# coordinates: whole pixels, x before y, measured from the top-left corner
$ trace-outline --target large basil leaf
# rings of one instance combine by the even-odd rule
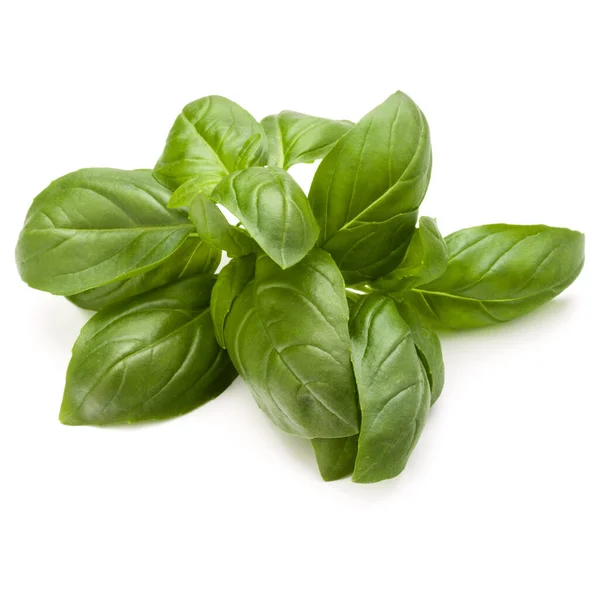
[[[236,375],[225,351],[220,348],[215,339],[209,309],[210,294],[215,277],[207,275],[198,275],[113,306],[98,313],[84,326],[73,349],[60,416],[62,422],[70,425],[119,423],[172,417],[189,411],[217,396],[227,388]]]
[[[354,469],[358,448],[359,435],[355,435],[344,438],[328,439],[313,439],[312,443],[321,476],[326,481],[332,481],[344,478],[352,474]]]
[[[175,251],[193,229],[185,214],[166,209],[170,191],[160,185],[148,171],[124,171],[112,169],[83,169],[56,180],[36,197],[28,213],[16,250],[17,265],[24,281],[32,287],[56,294],[71,295],[121,279],[128,278],[153,268]]]
[[[201,192],[197,192],[189,207],[189,215],[198,233],[203,240],[217,248],[224,250],[231,257],[237,257],[249,254],[257,250],[257,245],[249,235],[243,230],[230,224],[225,216],[210,198]]]
[[[221,251],[203,242],[199,237],[189,236],[178,249],[154,269],[128,279],[116,281],[69,297],[70,301],[82,308],[97,311],[108,306],[190,276],[203,273],[211,274],[215,272],[221,260]]]
[[[431,150],[428,126],[425,117],[413,101],[403,93],[397,92],[368,114],[342,137],[325,157],[317,170],[309,194],[309,200],[321,229],[319,242],[333,257],[349,283],[377,277],[385,274],[398,265],[405,252],[417,218],[418,209],[427,189],[431,170]]]
[[[281,268],[286,269],[302,260],[317,241],[319,230],[304,192],[286,171],[275,167],[255,167],[234,173],[223,180],[215,190],[213,196],[214,201],[221,204],[237,217],[252,237],[260,246]]]
[[[280,167],[286,169],[298,163],[311,163],[323,157],[346,131],[352,127],[353,123],[349,121],[339,121],[316,117],[292,111],[283,111],[278,114],[266,117],[260,122],[268,136],[269,152],[269,165]]]
[[[362,418],[356,462],[353,475],[353,481],[366,483],[394,477],[402,471],[423,429],[430,405],[430,391],[426,373],[418,356],[410,328],[400,316],[394,299],[378,294],[370,294],[357,304],[350,323],[350,331],[352,342],[352,358],[357,382]]]
[[[442,392],[445,380],[445,370],[440,339],[433,329],[428,326],[410,306],[405,303],[397,303],[396,307],[401,317],[410,327],[417,352],[426,371],[431,390],[431,406],[438,399]]]
[[[388,274],[379,278],[371,284],[373,288],[396,294],[400,294],[408,288],[427,283],[442,275],[448,264],[448,253],[445,241],[438,229],[435,220],[429,217],[421,217],[419,221],[419,227],[415,230],[403,259],[399,266]]]
[[[268,144],[266,134],[258,122],[246,111],[234,102],[219,96],[209,96],[197,100],[185,106],[173,125],[166,142],[165,148],[153,171],[157,179],[173,190],[193,178],[200,178],[203,192],[210,194],[215,186],[229,173],[252,166],[266,165],[268,158]]]
[[[435,327],[456,329],[477,327],[507,321],[528,313],[559,294],[573,282],[581,271],[584,261],[584,235],[576,231],[539,225],[517,225],[495,224],[459,230],[446,238],[449,254],[448,268],[440,278],[405,293],[405,300]]]
[[[241,376],[248,382],[259,405],[276,424],[287,432],[309,438],[331,438],[348,436],[358,432],[358,410],[355,385],[350,358],[350,341],[348,331],[348,310],[342,277],[330,255],[316,248],[302,262],[284,271],[263,254],[257,259],[255,280],[247,285],[234,302],[225,324],[225,341],[232,360]]]
[[[254,277],[256,257],[252,256],[245,256],[241,258],[235,258],[228,263],[220,272],[211,294],[211,300],[210,305],[215,334],[218,343],[225,349],[225,323],[228,315],[235,300]]]

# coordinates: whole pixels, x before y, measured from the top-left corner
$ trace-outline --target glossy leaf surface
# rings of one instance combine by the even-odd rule
[[[376,289],[396,294],[400,294],[407,289],[430,282],[443,274],[447,266],[448,260],[448,253],[445,240],[441,234],[434,219],[427,217],[421,217],[419,221],[419,227],[415,230],[403,259],[399,266],[388,274],[373,282],[372,287]]]
[[[62,423],[73,425],[92,424],[98,425],[168,418],[188,412],[218,395],[227,388],[236,375],[226,352],[219,347],[215,339],[209,309],[210,294],[214,280],[214,276],[198,275],[98,312],[84,327],[73,349],[60,416]]]
[[[165,185],[174,190],[192,178],[200,178],[203,193],[210,194],[216,185],[231,172],[253,166],[266,165],[268,158],[268,144],[266,134],[258,122],[246,111],[234,102],[220,96],[207,96],[186,105],[176,120],[168,136],[164,150],[154,169],[155,177]]]
[[[405,294],[406,301],[435,327],[457,329],[478,327],[507,321],[526,314],[558,295],[576,279],[584,264],[584,235],[576,231],[539,225],[517,225],[495,224],[459,230],[446,238],[449,254],[448,267],[442,276]]]
[[[248,382],[259,405],[276,424],[287,432],[307,438],[328,438],[349,436],[358,432],[358,409],[355,385],[350,358],[350,341],[348,331],[348,311],[342,276],[329,255],[318,249],[312,251],[302,262],[284,271],[263,254],[257,260],[255,281],[248,285],[233,304],[225,325],[226,346],[239,373]]]
[[[259,246],[281,267],[285,269],[302,260],[314,245],[317,239],[319,230],[304,192],[287,172],[275,167],[260,168],[256,167],[234,173],[222,181],[213,194],[213,200],[222,205],[235,215]]]
[[[205,243],[199,237],[188,237],[180,247],[157,267],[140,275],[101,286],[69,297],[70,301],[82,308],[97,311],[110,305],[172,283],[180,279],[203,273],[210,274],[215,272],[220,262],[221,251]]]
[[[219,273],[211,295],[211,314],[217,341],[221,347],[225,348],[225,325],[227,317],[235,300],[241,293],[249,282],[253,280],[254,276],[256,258],[253,256],[247,256],[240,258],[235,258],[228,263]]]
[[[153,178],[152,174],[146,171],[122,171],[114,169],[84,169],[65,176],[55,181],[36,197],[28,213],[16,250],[17,265],[22,279],[32,287],[56,294],[71,295],[108,283],[133,276],[153,268],[170,255],[181,245],[193,228],[184,213],[166,208],[170,192]]]
[[[331,254],[342,271],[347,282],[351,283],[384,275],[400,263],[416,223],[418,209],[427,189],[431,170],[431,150],[428,125],[423,114],[412,100],[402,92],[397,92],[363,118],[340,139],[318,167],[309,194],[309,200],[321,229],[319,243]]]
[[[353,123],[349,121],[339,121],[316,117],[292,111],[283,111],[278,114],[266,117],[260,122],[268,136],[269,150],[269,165],[280,167],[286,169],[298,163],[311,163],[323,157],[346,131],[352,127]]]
[[[362,418],[357,457],[353,477],[353,481],[365,483],[378,481],[396,476],[402,471],[423,429],[430,405],[430,390],[426,374],[417,353],[410,328],[400,316],[394,300],[379,294],[369,294],[354,308],[350,326],[352,345],[352,359],[355,372]]]

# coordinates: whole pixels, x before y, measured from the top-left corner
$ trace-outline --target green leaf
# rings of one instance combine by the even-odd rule
[[[188,412],[220,394],[227,388],[236,375],[225,351],[220,348],[215,339],[209,309],[210,294],[215,277],[207,275],[198,275],[105,309],[96,314],[84,327],[73,349],[60,416],[61,422],[71,425],[93,424],[99,425],[168,418]]]
[[[180,246],[193,228],[184,213],[166,209],[170,191],[160,185],[148,171],[124,171],[113,169],[84,169],[67,175],[53,182],[36,197],[28,213],[16,250],[16,260],[22,279],[32,287],[56,294],[71,295],[121,279],[129,278],[156,267]]]
[[[180,279],[203,273],[210,274],[215,272],[221,260],[221,251],[203,242],[200,238],[189,236],[177,250],[155,268],[142,274],[126,279],[107,284],[69,297],[69,300],[81,308],[98,311],[105,307],[146,292],[172,283]]]
[[[212,291],[210,304],[216,339],[220,346],[225,348],[225,325],[228,315],[235,300],[254,277],[256,256],[246,256],[241,258],[235,258],[228,263],[220,272],[214,287]]]
[[[225,325],[225,341],[232,360],[241,375],[250,386],[257,402],[274,423],[287,432],[307,438],[328,438],[349,436],[358,432],[358,410],[355,385],[350,358],[350,341],[348,331],[348,310],[342,277],[330,255],[316,248],[302,262],[284,271],[263,254],[257,260],[255,281],[248,284],[234,302]]]
[[[478,327],[507,321],[526,314],[558,295],[576,279],[584,264],[584,235],[576,231],[539,225],[518,225],[494,224],[460,230],[446,237],[449,255],[448,267],[441,277],[405,293],[405,300],[434,327],[457,329]]]
[[[234,173],[223,180],[215,190],[213,200],[222,205],[235,215],[252,237],[271,259],[284,269],[288,268],[302,260],[314,245],[317,239],[319,230],[304,192],[287,172],[275,167],[255,167]]]
[[[210,194],[215,186],[229,173],[252,166],[266,165],[268,158],[268,144],[266,134],[258,122],[246,111],[234,102],[219,96],[207,96],[186,105],[176,120],[170,132],[162,155],[155,166],[154,173],[157,179],[173,190],[193,178],[199,178],[204,193]]]
[[[355,435],[344,438],[330,439],[313,439],[312,442],[321,476],[326,481],[334,481],[351,475],[354,469],[358,448],[359,435]]]
[[[391,293],[400,294],[410,288],[427,283],[441,276],[447,267],[448,259],[448,254],[445,241],[437,227],[435,219],[428,217],[420,217],[419,226],[414,232],[405,255],[399,266],[388,274],[379,278],[371,284],[373,288]]]
[[[278,114],[266,117],[260,122],[268,136],[269,152],[269,165],[280,167],[286,169],[298,163],[311,163],[323,157],[346,131],[352,127],[353,123],[349,121],[339,121],[316,117],[292,111],[283,111]]]
[[[438,399],[442,392],[445,380],[445,369],[443,359],[441,343],[435,331],[428,326],[410,306],[405,303],[397,303],[396,307],[401,317],[409,326],[411,331],[418,355],[425,369],[431,389],[431,406]]]
[[[225,216],[210,198],[201,192],[197,192],[189,208],[189,215],[200,237],[206,242],[217,248],[224,250],[231,257],[239,257],[252,253],[257,250],[257,245],[249,235],[243,230],[230,224]]]
[[[168,203],[168,208],[184,208],[190,206],[198,194],[202,192],[205,186],[203,184],[203,176],[198,176],[187,181],[176,189],[171,196]]]
[[[354,309],[350,325],[352,344],[352,358],[357,382],[362,420],[353,480],[362,483],[374,482],[397,476],[403,469],[423,429],[430,405],[430,390],[426,374],[417,353],[410,328],[400,316],[394,299],[378,294],[369,294]]]
[[[321,230],[319,242],[334,258],[349,284],[382,276],[399,264],[405,252],[416,222],[418,210],[427,188],[431,171],[431,150],[428,126],[425,117],[413,101],[403,93],[397,92],[363,118],[340,139],[318,167],[309,194],[309,200]]]

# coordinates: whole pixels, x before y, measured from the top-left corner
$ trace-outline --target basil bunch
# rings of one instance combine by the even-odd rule
[[[331,481],[351,474],[356,482],[375,482],[400,474],[422,432],[431,406],[441,394],[445,376],[440,342],[434,330],[471,328],[508,321],[527,313],[559,294],[576,279],[584,263],[584,235],[575,231],[538,225],[484,225],[441,236],[434,219],[417,216],[431,177],[431,147],[428,123],[416,103],[398,91],[355,124],[286,111],[258,122],[237,104],[216,95],[188,103],[176,120],[154,170],[83,169],[54,181],[34,199],[17,245],[16,258],[22,280],[35,288],[68,297],[76,305],[99,312],[86,323],[73,349],[60,415],[62,423],[100,425],[172,417],[189,411],[220,394],[239,373],[249,385],[260,408],[284,431],[312,440],[322,478]],[[294,164],[322,159],[307,196],[286,170]],[[230,262],[215,276],[223,251]],[[220,208],[238,220],[232,225]]]

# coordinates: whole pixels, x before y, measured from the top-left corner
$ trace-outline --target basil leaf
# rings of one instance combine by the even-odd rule
[[[403,259],[399,266],[388,274],[379,278],[371,284],[373,288],[391,293],[398,294],[415,286],[427,283],[442,275],[447,266],[448,258],[446,243],[437,227],[435,219],[428,217],[421,217],[419,221],[419,227],[415,230]]]
[[[283,111],[278,114],[266,117],[260,122],[268,136],[269,154],[269,165],[287,169],[295,164],[302,163],[311,163],[323,157],[346,131],[354,125],[349,121],[339,121],[316,117],[292,111]]]
[[[231,225],[223,214],[211,199],[201,192],[197,192],[189,208],[189,215],[198,233],[203,240],[217,248],[224,250],[231,257],[239,257],[255,252],[257,248],[256,244],[245,231]]]
[[[443,359],[441,344],[439,338],[433,329],[429,328],[426,324],[412,308],[405,303],[397,303],[396,307],[401,317],[410,327],[414,343],[419,357],[425,369],[431,390],[431,406],[438,399],[442,392],[445,380],[445,369]]]
[[[253,280],[254,276],[256,258],[253,256],[247,256],[240,258],[235,258],[222,269],[219,274],[216,282],[212,291],[210,305],[215,334],[217,341],[221,347],[225,348],[225,325],[227,317],[235,300],[240,294],[249,282]]]
[[[355,435],[344,438],[324,439],[313,439],[312,442],[321,476],[326,481],[332,481],[344,478],[352,474],[355,465],[358,448],[359,435]]]
[[[192,178],[198,178],[202,183],[202,191],[209,195],[222,178],[234,171],[253,166],[266,165],[268,157],[268,144],[266,135],[258,122],[246,111],[234,102],[219,96],[208,96],[190,103],[184,107],[171,129],[162,155],[155,166],[154,173],[157,179],[167,186],[174,190]]]
[[[576,279],[584,264],[584,235],[572,230],[541,225],[517,225],[495,224],[459,230],[446,238],[449,254],[448,266],[442,277],[405,293],[405,300],[435,327],[456,329],[477,327],[507,321],[526,314],[558,295]]]
[[[203,273],[211,274],[215,272],[221,260],[221,251],[205,243],[200,238],[189,236],[178,249],[154,269],[128,279],[121,280],[88,290],[69,297],[69,300],[81,308],[98,311],[105,307],[190,276]]]
[[[358,410],[355,385],[350,359],[350,343],[348,331],[348,310],[342,277],[329,254],[316,248],[302,262],[284,271],[263,254],[257,260],[255,281],[248,284],[234,302],[225,324],[225,341],[232,360],[241,376],[247,381],[257,402],[274,423],[289,433],[309,438],[344,437],[358,432]]]
[[[209,302],[214,276],[198,275],[121,303],[97,313],[84,327],[73,349],[60,416],[62,422],[70,425],[93,424],[99,425],[168,418],[188,412],[218,395],[227,388],[236,375],[226,353],[216,343],[209,311]]]
[[[205,186],[203,184],[203,177],[199,176],[188,180],[176,189],[171,196],[168,203],[168,208],[182,208],[190,206],[197,195],[202,192]]]
[[[117,280],[131,277],[155,267],[178,248],[193,228],[183,213],[166,209],[169,192],[146,171],[124,171],[113,169],[84,169],[67,175],[53,182],[36,197],[28,213],[16,250],[17,263],[22,279],[32,287],[56,294],[71,295]]]
[[[235,215],[252,237],[271,259],[284,269],[288,268],[302,260],[314,245],[317,239],[319,230],[304,192],[287,172],[275,167],[255,167],[234,173],[223,180],[214,191],[213,200],[222,205]]]
[[[428,186],[431,169],[431,150],[428,125],[423,114],[412,100],[402,92],[397,92],[363,118],[340,139],[318,167],[309,194],[309,200],[321,229],[319,244],[333,256],[348,283],[357,282],[386,274],[399,263],[405,252],[416,222],[418,209]]]
[[[352,357],[358,389],[362,420],[353,480],[362,483],[374,482],[397,476],[403,469],[423,429],[430,405],[430,390],[426,375],[416,350],[410,328],[400,316],[394,299],[378,294],[369,294],[355,308],[349,325],[352,342]]]

